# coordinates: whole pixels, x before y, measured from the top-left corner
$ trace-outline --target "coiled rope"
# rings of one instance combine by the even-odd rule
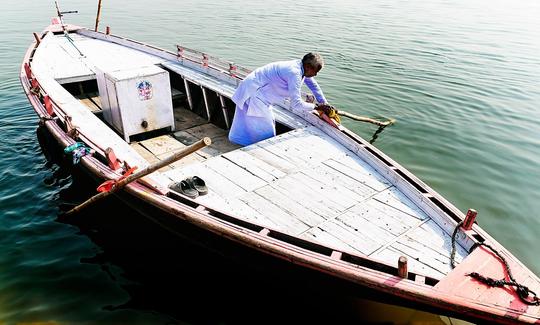
[[[535,292],[534,292],[527,287],[517,282],[513,276],[509,264],[503,256],[490,245],[479,241],[472,246],[470,252],[471,252],[479,246],[484,246],[493,252],[502,262],[510,280],[502,279],[496,279],[484,276],[476,272],[467,273],[467,275],[491,287],[498,287],[509,286],[514,287],[517,294],[521,301],[528,305],[540,306],[540,300]],[[455,268],[456,237],[459,229],[463,224],[463,220],[457,224],[452,235],[452,249],[450,257],[452,269]]]

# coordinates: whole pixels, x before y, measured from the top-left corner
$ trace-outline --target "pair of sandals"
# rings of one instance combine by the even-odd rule
[[[193,199],[200,195],[204,195],[208,193],[208,189],[204,181],[200,177],[196,176],[192,176],[185,179],[179,182],[174,183],[169,187],[173,190]]]

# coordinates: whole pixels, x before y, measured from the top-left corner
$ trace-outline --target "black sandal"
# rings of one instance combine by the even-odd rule
[[[175,191],[185,195],[193,199],[199,196],[199,192],[189,184],[186,180],[182,180],[182,181],[174,183],[175,184],[170,185],[170,188]]]
[[[184,180],[185,181],[189,184],[189,186],[197,191],[199,195],[204,195],[208,193],[208,189],[205,183],[201,178],[197,176],[192,176],[194,177],[189,177]]]

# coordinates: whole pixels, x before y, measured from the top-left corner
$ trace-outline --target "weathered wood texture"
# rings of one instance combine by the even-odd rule
[[[171,170],[165,173],[173,182],[195,175],[205,179],[210,191],[210,195],[197,197],[197,201],[210,207],[233,214],[243,219],[259,223],[264,226],[321,243],[342,251],[371,255],[391,264],[396,264],[400,255],[408,257],[409,271],[440,279],[450,271],[449,262],[451,247],[450,237],[421,210],[364,161],[313,127],[304,127],[243,148],[212,157],[203,162]],[[467,253],[458,245],[456,260],[460,262]],[[193,137],[198,131],[212,133],[206,125],[194,127]],[[186,137],[187,130],[175,133],[176,138]]]

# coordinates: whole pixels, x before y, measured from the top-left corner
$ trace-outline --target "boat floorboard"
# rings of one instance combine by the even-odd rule
[[[196,198],[199,203],[276,230],[327,245],[337,250],[373,256],[390,264],[396,264],[400,256],[408,257],[410,271],[439,279],[450,271],[451,238],[431,219],[368,164],[314,127],[305,127],[288,132],[246,147],[218,152],[205,160],[169,170],[163,173],[173,182],[195,175],[205,179],[210,194]],[[204,134],[212,134],[220,139],[223,129],[215,130],[211,124],[202,124],[195,127],[179,131],[174,134],[174,138],[193,141]],[[455,261],[460,262],[468,253],[458,245]]]
[[[196,114],[182,107],[177,107],[174,111],[176,126],[176,131],[172,134],[167,134],[144,140],[137,142],[132,142],[131,145],[137,152],[151,163],[162,160],[194,143],[204,137],[210,137],[212,141],[211,145],[185,157],[159,170],[161,173],[176,168],[180,168],[195,163],[200,163],[211,157],[217,156],[241,147],[230,142],[227,136],[227,131],[220,128],[210,123]]]

